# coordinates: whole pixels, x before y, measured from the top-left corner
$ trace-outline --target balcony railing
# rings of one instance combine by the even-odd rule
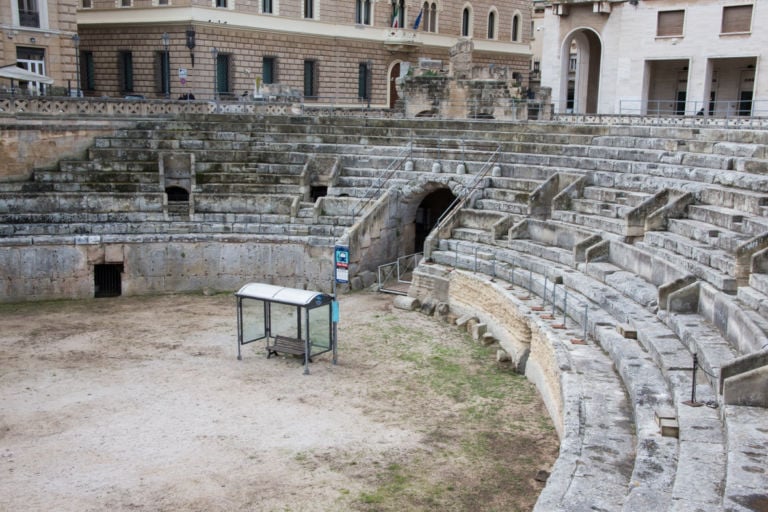
[[[25,10],[19,10],[19,20],[20,26],[29,27],[40,28],[40,19],[39,12],[35,11]]]
[[[399,50],[404,50],[413,49],[422,44],[417,37],[417,32],[409,29],[395,28],[389,28],[385,33],[384,38],[384,42],[387,46],[394,47]]]

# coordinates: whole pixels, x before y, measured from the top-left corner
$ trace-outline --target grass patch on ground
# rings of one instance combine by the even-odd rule
[[[351,504],[355,509],[367,511],[496,510],[530,510],[542,486],[533,480],[534,473],[541,468],[536,452],[541,437],[548,439],[549,458],[553,459],[552,451],[554,430],[532,384],[495,360],[495,347],[484,347],[464,334],[458,343],[441,343],[432,326],[397,325],[393,317],[385,316],[380,350],[392,351],[408,370],[391,377],[401,394],[425,397],[415,406],[433,411],[430,424],[421,426],[430,450],[407,455],[393,454],[393,459],[370,468],[366,490],[359,493]],[[397,398],[377,390],[372,396]]]

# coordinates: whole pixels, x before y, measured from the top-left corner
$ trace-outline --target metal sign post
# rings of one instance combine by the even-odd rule
[[[334,277],[332,285],[333,290],[332,319],[333,365],[337,364],[337,343],[338,339],[337,328],[339,320],[339,307],[336,295],[336,287],[337,283],[349,283],[349,247],[336,245],[334,249]]]

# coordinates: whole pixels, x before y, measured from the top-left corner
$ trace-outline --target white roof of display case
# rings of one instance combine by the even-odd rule
[[[320,292],[290,288],[261,283],[248,283],[242,287],[235,295],[239,297],[249,298],[282,303],[300,306],[306,306],[312,303],[318,295],[325,299],[326,295]]]

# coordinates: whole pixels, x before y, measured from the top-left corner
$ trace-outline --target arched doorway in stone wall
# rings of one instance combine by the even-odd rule
[[[602,43],[597,33],[588,28],[581,28],[571,33],[564,39],[561,49],[561,77],[558,101],[558,111],[572,113],[598,113],[599,84],[602,55]]]
[[[401,232],[399,254],[404,255],[423,252],[425,241],[440,217],[448,208],[457,197],[461,184],[451,179],[447,176],[441,176],[418,184],[402,196],[398,214],[402,228]]]
[[[430,193],[424,197],[418,206],[414,221],[414,253],[423,252],[424,244],[425,240],[436,224],[442,213],[446,211],[450,204],[455,200],[456,196],[447,188],[440,188]]]
[[[390,69],[388,75],[388,104],[389,108],[395,108],[397,101],[399,98],[397,91],[396,84],[396,80],[400,77],[401,69],[401,64],[398,60],[390,65]]]

